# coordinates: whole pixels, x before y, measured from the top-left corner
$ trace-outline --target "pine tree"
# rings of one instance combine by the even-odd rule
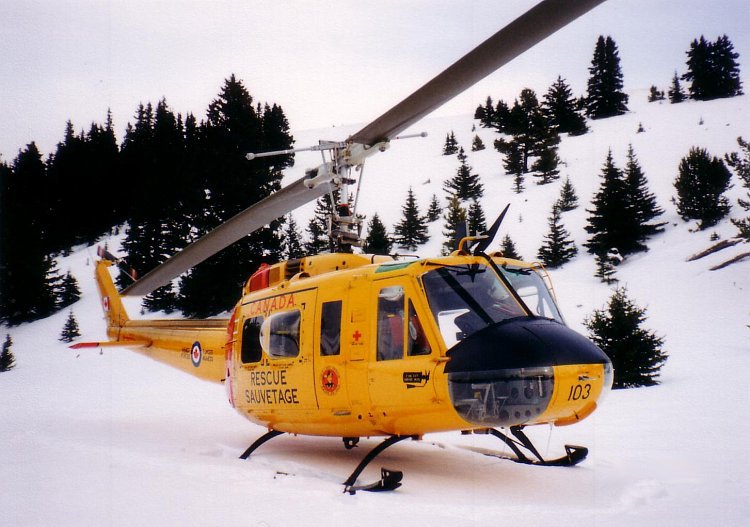
[[[60,341],[68,343],[72,342],[76,338],[80,336],[79,326],[75,317],[71,309],[67,318],[59,339]]]
[[[544,98],[542,105],[543,112],[551,126],[555,127],[559,134],[567,133],[572,136],[582,135],[588,131],[584,116],[580,112],[577,107],[577,102],[567,82],[559,75],[557,79],[550,87]]]
[[[426,243],[429,239],[426,217],[420,215],[417,203],[412,188],[409,187],[406,203],[402,208],[402,219],[395,227],[395,242],[400,247],[411,251],[415,251],[419,245]]]
[[[485,149],[485,146],[481,138],[477,135],[475,135],[472,144],[471,150],[472,152],[481,151]]]
[[[566,178],[561,188],[561,193],[557,203],[558,207],[561,212],[567,212],[573,210],[578,207],[578,197],[572,184],[569,177]]]
[[[440,217],[442,213],[442,208],[436,195],[437,194],[433,194],[431,198],[427,213],[427,218],[428,222],[432,222],[437,221]]]
[[[618,249],[623,256],[647,249],[639,240],[639,229],[635,210],[631,207],[629,190],[622,171],[615,166],[611,150],[610,150],[601,173],[602,181],[599,190],[592,202],[593,210],[586,210],[589,214],[588,223],[585,230],[592,235],[585,245],[590,253],[601,256],[606,255],[611,249]]]
[[[657,204],[655,195],[649,190],[647,180],[637,159],[632,145],[628,146],[627,161],[624,173],[627,194],[626,198],[631,212],[634,216],[634,224],[636,231],[632,234],[636,244],[646,241],[650,236],[663,232],[666,222],[650,223],[664,212]]]
[[[58,294],[58,308],[64,308],[76,302],[80,299],[80,291],[77,280],[72,275],[69,270],[63,278],[62,278],[60,290]]]
[[[480,179],[477,174],[472,174],[472,167],[467,164],[467,157],[462,146],[458,151],[457,157],[460,164],[455,176],[444,183],[444,189],[448,194],[457,196],[460,201],[467,201],[482,197],[484,190]]]
[[[670,103],[674,104],[683,102],[687,98],[682,88],[679,77],[676,71],[675,72],[672,81],[672,83],[668,91],[668,95]]]
[[[487,231],[487,227],[485,215],[482,207],[478,200],[474,199],[469,206],[467,214],[468,228],[468,234],[474,235],[483,233]]]
[[[198,179],[203,182],[208,193],[204,202],[204,213],[193,217],[194,235],[202,235],[273,192],[280,189],[283,168],[291,162],[291,155],[251,161],[245,159],[243,153],[289,149],[294,141],[286,129],[286,121],[280,108],[255,103],[242,82],[232,74],[224,83],[217,97],[209,104],[206,121],[199,126],[198,145],[201,153]],[[194,268],[180,280],[179,307],[188,316],[201,318],[221,312],[231,307],[237,301],[237,295],[249,274],[263,263],[281,259],[280,221],[273,221],[270,225],[251,233]]]
[[[615,276],[616,268],[616,263],[610,256],[610,254],[597,255],[595,257],[597,271],[595,276],[600,278],[603,283],[610,284],[618,280]]]
[[[648,102],[653,102],[660,101],[665,99],[665,95],[664,91],[660,90],[653,84],[650,88],[648,99]]]
[[[480,106],[476,109],[475,113],[474,118],[480,121],[481,126],[486,127],[492,127],[493,125],[495,109],[493,105],[492,97],[488,96],[486,102],[484,106]]]
[[[553,205],[551,215],[548,220],[548,224],[550,228],[549,233],[545,236],[545,240],[538,252],[538,258],[547,266],[551,268],[556,268],[571,260],[577,253],[577,249],[569,234],[561,222],[561,212],[557,206]]]
[[[450,200],[444,215],[444,228],[442,232],[444,239],[442,246],[442,255],[448,255],[457,249],[458,233],[466,230],[467,215],[458,198],[454,195]]]
[[[304,245],[304,250],[307,255],[314,255],[323,253],[330,250],[329,239],[327,235],[327,228],[322,227],[319,221],[315,218],[311,218],[307,228],[308,238]]]
[[[2,216],[0,223],[0,240],[3,244],[0,254],[0,320],[13,325],[42,318],[54,312],[57,306],[56,289],[59,285],[60,278],[57,274],[54,260],[48,253],[46,225],[44,221],[47,203],[38,199],[39,194],[45,187],[47,174],[36,144],[32,142],[18,154],[11,167],[4,166],[0,171],[3,180],[0,195],[0,209]]]
[[[503,144],[502,148],[505,154],[503,166],[507,174],[514,176],[514,192],[521,193],[524,188],[524,174],[523,157],[519,145],[515,141],[505,142],[501,139],[495,141],[495,147],[499,150],[498,145]]]
[[[285,259],[289,260],[301,258],[305,255],[302,243],[302,235],[292,214],[289,213],[286,219],[285,226],[283,230],[282,245],[282,254]]]
[[[703,229],[712,226],[729,213],[730,207],[728,200],[723,194],[729,187],[731,174],[721,159],[711,156],[704,148],[692,147],[687,156],[682,159],[679,166],[679,174],[674,183],[677,194],[677,211],[684,220],[694,219],[699,220],[699,228]]]
[[[363,250],[369,254],[379,254],[386,255],[391,253],[393,242],[389,236],[384,225],[380,219],[376,212],[368,224],[368,234],[364,241]]]
[[[11,349],[12,345],[12,340],[9,334],[6,334],[6,338],[2,347],[2,351],[0,353],[0,372],[10,371],[15,365],[15,358],[13,354]]]
[[[516,248],[515,244],[511,238],[507,233],[503,238],[501,242],[501,247],[500,251],[503,257],[512,259],[523,260],[523,258],[518,252]]]
[[[451,131],[446,137],[445,143],[443,149],[443,155],[452,155],[458,153],[458,143],[456,139],[453,131]]]
[[[739,198],[738,203],[745,211],[750,213],[750,144],[742,139],[742,137],[738,137],[737,140],[741,153],[735,152],[725,155],[725,159],[727,163],[741,180],[743,185],[748,191],[746,200]],[[750,215],[746,218],[742,219],[731,219],[732,223],[738,228],[738,235],[746,240],[750,240]]]
[[[619,52],[613,38],[599,36],[596,45],[591,65],[589,69],[590,77],[588,81],[588,92],[586,100],[586,111],[593,119],[606,118],[623,114],[628,111],[627,105],[628,97],[622,90],[623,86],[623,76],[620,66]]]
[[[529,159],[539,155],[542,150],[553,146],[559,143],[559,136],[555,128],[549,124],[538,101],[536,94],[533,90],[527,88],[522,90],[519,97],[510,111],[504,128],[504,132],[514,136],[510,142],[501,139],[495,141],[495,148],[501,153],[506,155],[506,161],[520,154],[520,160],[523,174],[529,171]],[[514,163],[518,162],[514,159]]]
[[[613,389],[645,386],[657,385],[659,373],[667,358],[666,352],[662,349],[663,339],[655,335],[653,331],[640,327],[646,319],[645,310],[635,305],[627,296],[625,288],[618,288],[611,297],[605,309],[595,311],[584,323],[588,330],[591,340],[605,352],[613,363],[614,375]]]
[[[726,35],[721,36],[714,42],[708,42],[703,35],[698,39],[693,40],[687,53],[688,58],[687,63],[688,70],[681,78],[691,83],[689,87],[690,97],[697,100],[709,100],[721,97],[730,97],[742,94],[739,66],[736,60],[739,56],[734,50],[733,45]]]
[[[532,165],[531,169],[534,173],[534,176],[539,178],[537,184],[541,185],[550,183],[559,178],[559,171],[558,167],[560,160],[558,155],[556,146],[545,147],[539,152],[539,156]]]

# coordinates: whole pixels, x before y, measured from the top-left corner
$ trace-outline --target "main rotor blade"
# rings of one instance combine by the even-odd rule
[[[408,97],[348,139],[352,142],[370,146],[392,138],[440,106],[558,30],[603,2],[605,0],[544,0],[489,38]]]
[[[121,295],[145,295],[166,284],[176,277],[247,235],[294,209],[322,196],[331,190],[330,183],[323,183],[311,189],[304,184],[307,178],[303,177],[247,208],[174,255],[122,291]]]

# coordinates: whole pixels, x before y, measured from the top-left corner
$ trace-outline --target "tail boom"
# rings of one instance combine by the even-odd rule
[[[113,264],[111,260],[103,259],[97,262],[96,279],[101,298],[109,341],[77,343],[70,347],[77,349],[91,347],[110,347],[123,346],[161,362],[203,379],[218,382],[224,381],[226,375],[225,348],[228,319],[187,320],[181,319],[155,319],[131,320],[126,311],[119,293],[113,282],[109,269]]]

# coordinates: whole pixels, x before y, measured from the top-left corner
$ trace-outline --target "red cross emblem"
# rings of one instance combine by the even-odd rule
[[[360,330],[356,330],[354,334],[353,333],[353,338],[355,342],[358,342],[362,335],[359,331]]]

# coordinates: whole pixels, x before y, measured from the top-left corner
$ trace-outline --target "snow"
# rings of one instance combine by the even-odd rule
[[[594,278],[594,261],[584,251],[586,209],[599,185],[599,174],[609,148],[621,169],[631,143],[668,222],[666,232],[649,240],[650,251],[627,258],[616,274],[636,304],[648,308],[646,326],[664,337],[669,356],[658,387],[614,391],[592,416],[577,426],[528,430],[544,455],[558,456],[566,443],[589,446],[589,458],[575,468],[525,466],[482,455],[481,451],[505,452],[502,443],[492,437],[454,433],[427,435],[423,441],[406,441],[387,450],[363,473],[362,481],[375,480],[380,466],[404,471],[404,486],[392,493],[343,495],[341,483],[378,439],[363,439],[358,449],[344,450],[340,439],[280,436],[242,462],[237,456],[265,430],[244,420],[227,404],[224,390],[122,349],[72,351],[58,341],[68,310],[32,324],[0,329],[11,334],[17,368],[0,375],[0,441],[5,454],[0,467],[0,507],[3,525],[66,525],[374,525],[395,524],[466,525],[522,522],[534,525],[746,525],[750,510],[746,373],[750,348],[750,275],[744,262],[716,272],[708,269],[748,248],[744,244],[690,263],[685,259],[711,245],[712,232],[729,239],[736,229],[726,220],[705,232],[679,219],[671,199],[679,161],[692,146],[701,146],[717,157],[737,149],[736,136],[750,137],[747,96],[709,102],[646,103],[646,93],[632,93],[630,114],[591,123],[591,133],[562,141],[559,153],[579,197],[579,208],[562,216],[579,249],[579,257],[551,273],[564,315],[571,326],[584,333],[583,319],[605,304],[612,290]],[[395,141],[388,153],[369,160],[365,171],[360,212],[379,215],[389,227],[398,221],[408,186],[412,186],[424,211],[433,192],[443,199],[442,182],[459,167],[455,156],[440,156],[445,135],[452,130],[466,149],[477,132],[488,149],[468,153],[470,165],[482,176],[487,191],[482,202],[489,222],[509,201],[512,205],[502,231],[511,235],[522,255],[534,260],[562,182],[540,187],[528,179],[524,194],[512,194],[512,178],[503,174],[500,155],[492,149],[493,132],[479,128],[473,133],[471,116],[425,119],[413,131],[428,130],[429,138]],[[82,289],[82,299],[72,307],[85,341],[105,337],[93,277],[94,248],[80,248],[57,262],[61,272],[71,269]],[[359,127],[296,133],[297,146],[313,145],[319,138],[342,139]],[[299,154],[287,180],[299,178],[304,168],[318,164],[319,154]],[[437,254],[442,239],[440,221],[431,226],[432,239],[419,253]],[[738,218],[736,199],[746,192],[737,179],[728,194]],[[313,206],[295,212],[298,223],[305,226]],[[647,132],[636,134],[640,122]]]

